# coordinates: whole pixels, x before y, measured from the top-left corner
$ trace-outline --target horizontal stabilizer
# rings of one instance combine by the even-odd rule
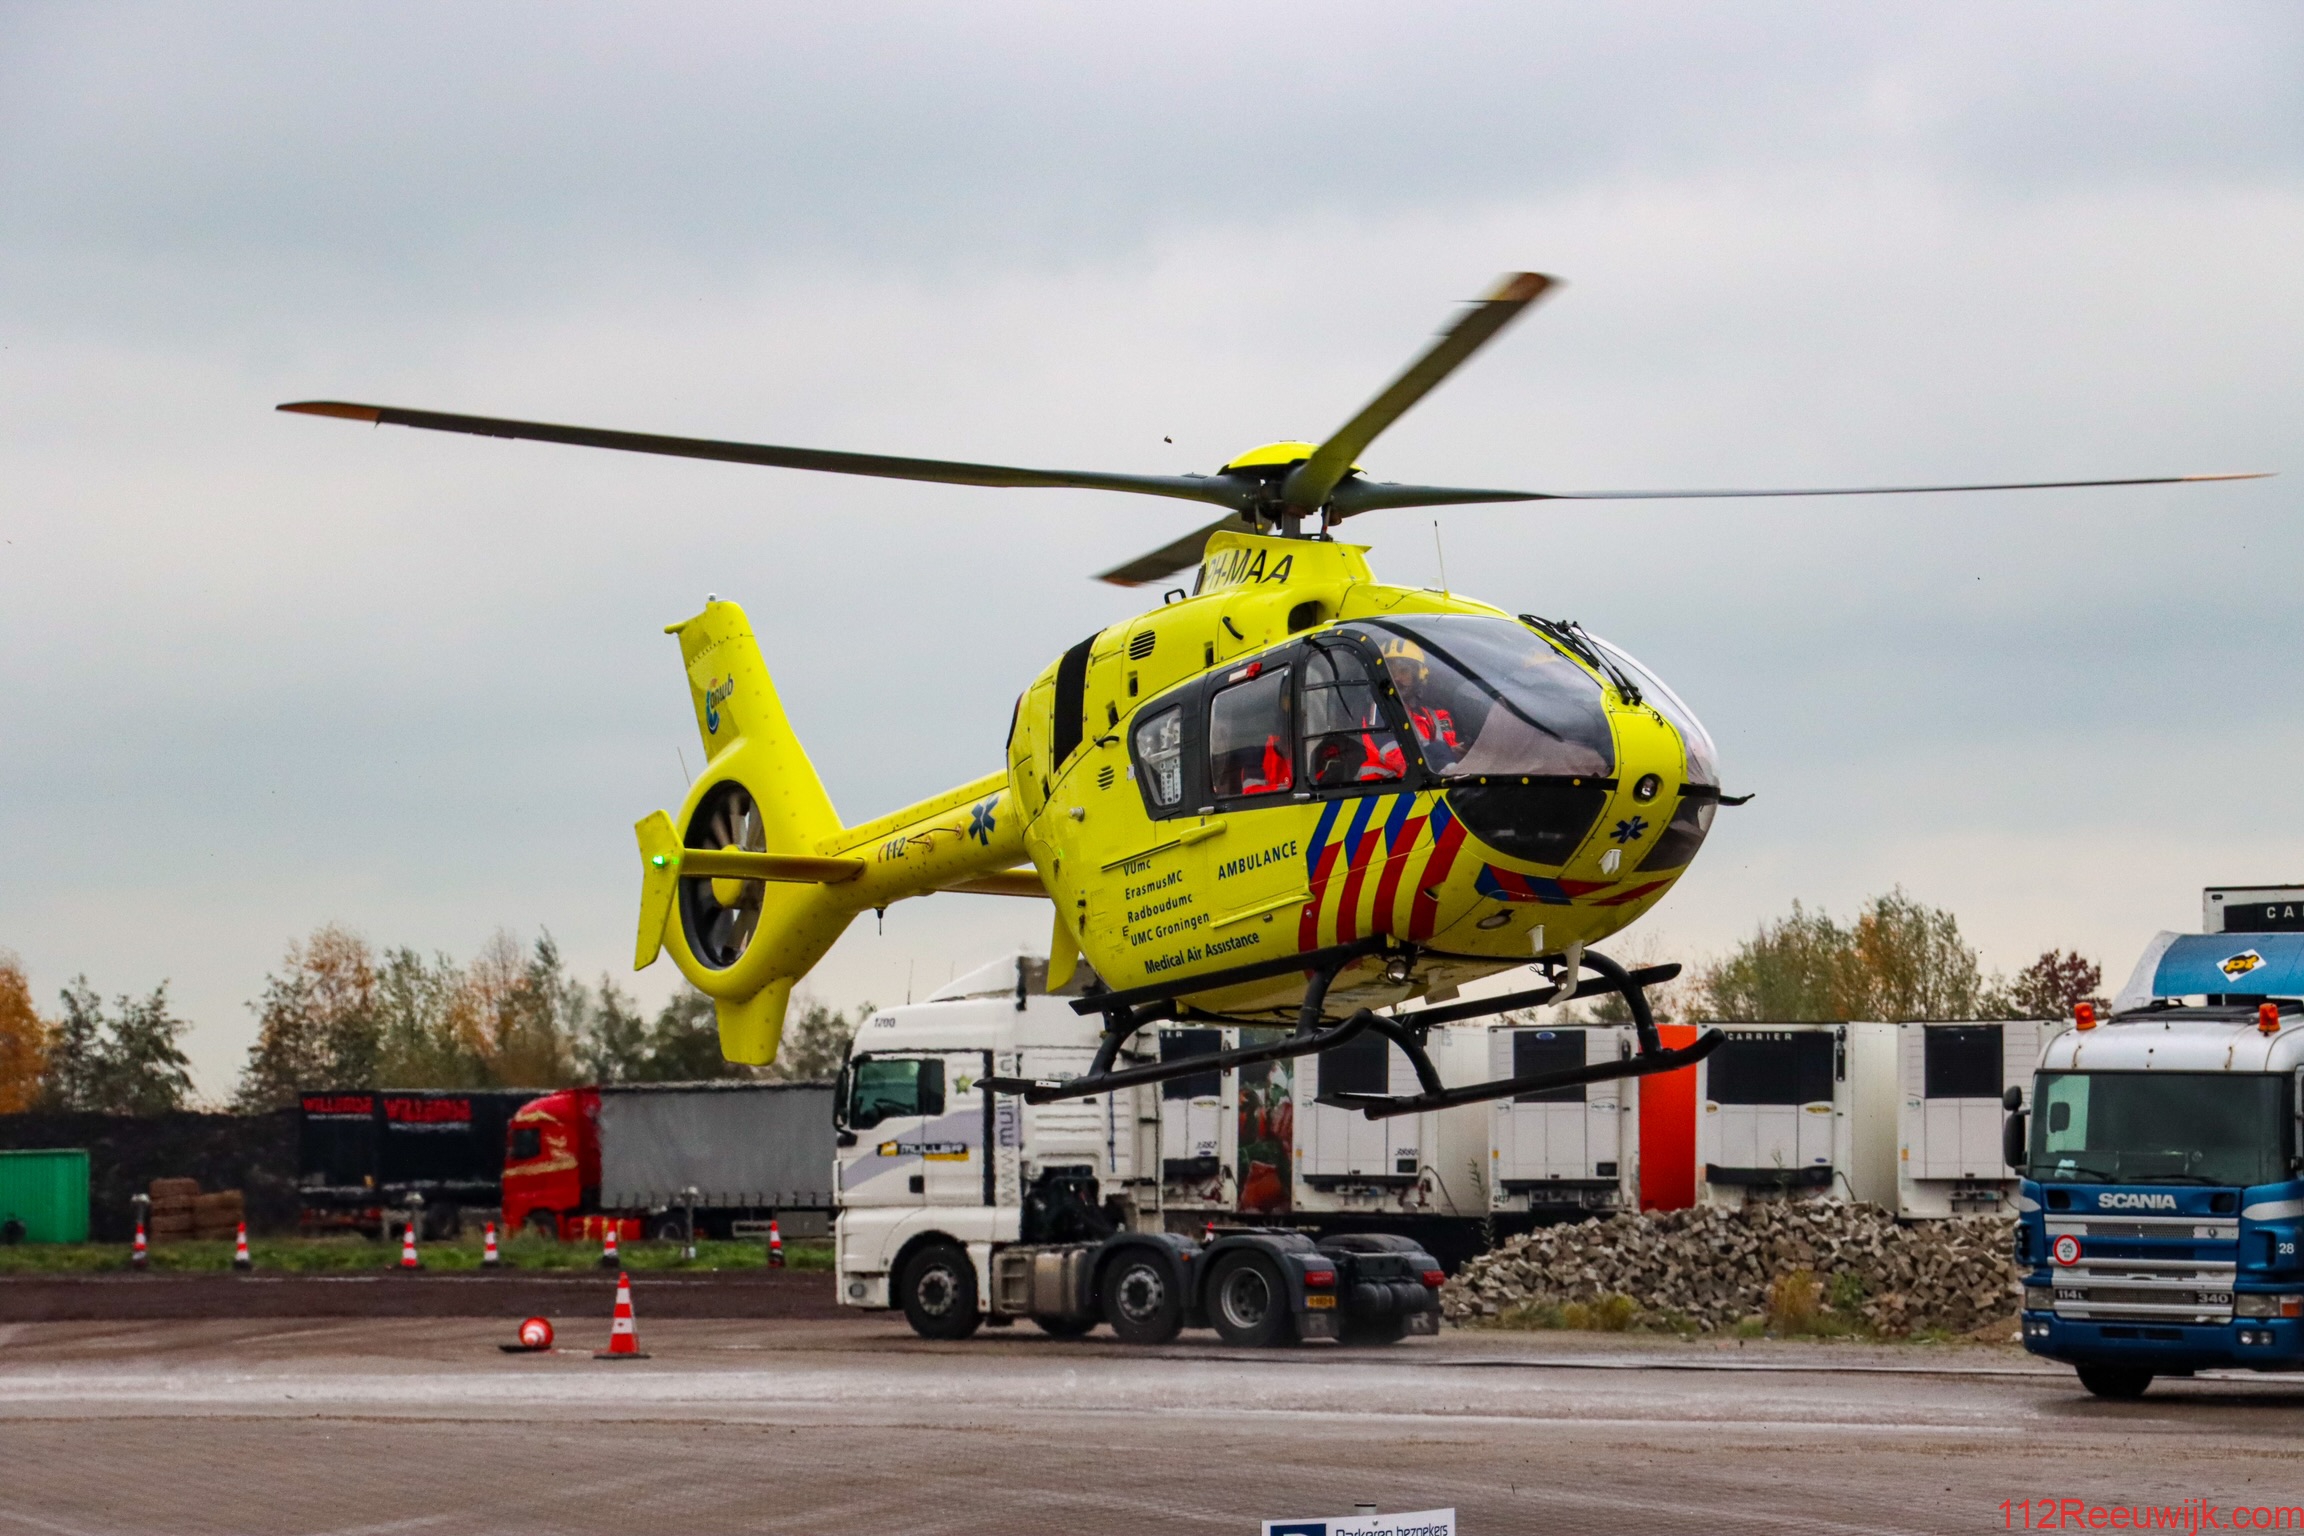
[[[672,868],[679,877],[731,879],[804,884],[840,884],[856,878],[865,869],[865,861],[858,858],[826,857],[764,853],[730,849],[718,850],[683,848],[652,857],[651,863]]]

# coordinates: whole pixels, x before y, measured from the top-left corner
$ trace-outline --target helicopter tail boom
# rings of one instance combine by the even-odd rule
[[[790,992],[861,912],[943,889],[1011,895],[1045,894],[1024,858],[1021,824],[1007,805],[1005,773],[986,776],[876,820],[845,827],[785,714],[747,618],[736,604],[711,600],[701,614],[666,629],[678,636],[706,761],[677,813],[652,812],[635,827],[642,865],[642,902],[634,963],[644,969],[667,947],[690,982],[715,999],[724,1057],[760,1065],[775,1060]]]

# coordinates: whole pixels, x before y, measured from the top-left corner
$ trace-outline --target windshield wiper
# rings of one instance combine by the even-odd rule
[[[2183,1173],[2126,1175],[2125,1182],[2142,1183],[2174,1183],[2207,1186],[2218,1186],[2229,1182],[2195,1174]]]
[[[2087,1165],[2074,1164],[2069,1166],[2052,1166],[2048,1173],[2032,1172],[2031,1176],[2035,1182],[2065,1182],[2090,1178],[2104,1182],[2116,1181],[2119,1176],[2115,1171]]]

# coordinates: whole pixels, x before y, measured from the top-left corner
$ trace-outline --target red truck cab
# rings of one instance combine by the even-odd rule
[[[569,1088],[547,1094],[522,1106],[509,1122],[503,1173],[503,1219],[508,1230],[528,1229],[563,1240],[590,1234],[584,1217],[597,1211],[601,1167],[598,1131],[599,1095],[595,1088]]]

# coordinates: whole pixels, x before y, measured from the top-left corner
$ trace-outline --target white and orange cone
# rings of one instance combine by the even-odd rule
[[[603,1248],[599,1264],[603,1269],[620,1269],[620,1261],[617,1232],[617,1220],[611,1216],[604,1227]]]
[[[638,1349],[635,1324],[628,1275],[620,1270],[608,1349],[594,1353],[596,1359],[644,1359],[649,1357]]]
[[[244,1271],[253,1270],[253,1261],[248,1242],[246,1223],[238,1222],[233,1266],[235,1270]]]
[[[786,1267],[779,1226],[775,1218],[769,1222],[767,1261],[769,1267],[774,1268]]]
[[[145,1224],[140,1218],[136,1224],[131,1259],[132,1268],[139,1271],[147,1269],[149,1260],[147,1236]]]
[[[417,1245],[415,1222],[411,1219],[404,1228],[404,1239],[400,1265],[403,1270],[413,1271],[422,1268]]]
[[[499,1268],[501,1263],[495,1224],[490,1222],[485,1225],[484,1239],[483,1268]]]

